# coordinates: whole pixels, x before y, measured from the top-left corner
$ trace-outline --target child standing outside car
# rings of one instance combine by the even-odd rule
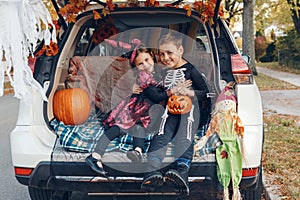
[[[150,123],[149,109],[152,105],[157,104],[163,100],[167,99],[168,95],[163,86],[159,84],[160,79],[159,74],[155,68],[155,54],[149,49],[139,45],[130,53],[130,62],[132,66],[137,68],[139,74],[137,81],[140,87],[133,87],[133,94],[128,98],[121,101],[116,108],[111,111],[108,116],[103,122],[106,130],[102,136],[101,136],[94,152],[86,158],[86,163],[95,171],[99,174],[105,176],[106,173],[103,168],[101,160],[101,157],[105,152],[108,145],[113,139],[124,135],[128,132],[137,132],[139,135],[134,136],[134,150],[127,153],[127,156],[133,161],[141,161],[142,150],[144,145],[145,132],[145,128],[147,128]],[[134,128],[136,129],[133,131],[129,131]]]
[[[154,136],[149,148],[147,160],[148,162],[148,169],[142,184],[142,188],[147,188],[155,186],[162,186],[164,181],[175,186],[178,190],[183,190],[188,193],[189,192],[188,183],[188,174],[193,154],[193,141],[194,135],[199,126],[205,119],[200,117],[203,101],[207,101],[207,94],[209,91],[205,81],[197,69],[190,63],[182,57],[184,52],[182,41],[182,37],[174,33],[169,33],[162,36],[159,41],[159,55],[161,63],[168,67],[165,73],[164,84],[165,89],[172,89],[175,94],[168,101],[164,115],[162,117],[159,133]],[[174,147],[175,161],[167,172],[162,172],[162,162],[166,154],[168,144],[172,139],[174,143]],[[192,87],[181,86],[182,82],[190,81]],[[183,112],[183,108],[189,108],[190,110]]]

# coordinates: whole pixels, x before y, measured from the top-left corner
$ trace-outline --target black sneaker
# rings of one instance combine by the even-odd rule
[[[165,174],[164,178],[166,183],[172,185],[176,188],[183,192],[189,193],[188,178],[188,168],[185,166],[179,166],[177,170],[173,169],[168,170]]]
[[[162,175],[159,171],[155,171],[155,172],[150,173],[147,175],[145,177],[142,183],[141,188],[145,188],[158,187],[163,185],[164,183],[164,177]]]

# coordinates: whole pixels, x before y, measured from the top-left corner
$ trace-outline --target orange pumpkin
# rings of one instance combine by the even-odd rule
[[[82,89],[78,88],[72,88],[70,89],[65,89],[56,91],[53,98],[53,110],[54,116],[57,120],[61,121],[66,125],[76,125],[84,123],[87,119],[90,113],[90,106],[88,93]]]
[[[189,112],[191,110],[192,106],[192,101],[189,96],[182,95],[176,96],[178,95],[172,95],[168,100],[168,111],[173,114],[185,114]]]

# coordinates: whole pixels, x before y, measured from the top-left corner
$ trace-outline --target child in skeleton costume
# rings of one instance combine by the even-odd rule
[[[232,200],[240,200],[241,196],[239,190],[239,184],[241,180],[242,176],[242,153],[243,148],[240,148],[239,143],[239,138],[243,138],[244,132],[244,128],[239,117],[237,113],[237,101],[234,92],[234,86],[233,82],[229,82],[226,86],[222,91],[218,97],[215,106],[210,124],[205,137],[209,137],[213,134],[217,132],[223,144],[216,149],[216,157],[218,165],[217,172],[218,178],[222,185],[224,189],[224,195],[223,200],[229,200],[229,195],[228,188],[230,181],[232,181],[233,189],[233,193]]]
[[[178,96],[173,99],[174,96],[170,97],[165,112],[162,117],[162,120],[158,134],[155,135],[150,145],[147,158],[148,164],[144,180],[142,184],[142,188],[146,188],[158,186],[162,186],[165,180],[169,184],[170,184],[185,192],[189,193],[188,182],[188,173],[193,154],[193,142],[195,132],[198,128],[201,122],[200,115],[202,102],[207,99],[208,88],[205,81],[202,76],[193,65],[182,58],[183,53],[182,38],[177,36],[174,34],[167,34],[162,36],[159,42],[159,56],[162,63],[168,67],[167,71],[165,73],[164,85],[167,90],[171,90]],[[168,144],[172,139],[175,147],[174,152],[176,161],[174,163],[166,173],[162,173],[162,161],[165,157]],[[188,105],[184,99],[189,98],[192,105]],[[186,107],[190,107],[190,110],[183,112]],[[181,83],[185,83],[189,82],[189,85]]]

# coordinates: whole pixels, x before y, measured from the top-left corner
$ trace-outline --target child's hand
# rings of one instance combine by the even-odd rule
[[[132,93],[135,94],[139,94],[143,92],[143,90],[139,85],[135,84],[134,84],[132,89]]]
[[[188,88],[192,86],[192,81],[191,80],[187,80],[185,81],[179,81],[177,85],[175,86],[186,88]]]
[[[191,97],[195,95],[194,91],[185,87],[178,87],[177,89],[177,93],[180,95],[186,95]]]
[[[189,89],[191,87],[192,83],[192,81],[191,80],[188,80],[184,81],[179,81],[176,86],[174,86],[171,90],[172,94],[179,95],[184,95],[193,96],[194,94],[193,90]]]

